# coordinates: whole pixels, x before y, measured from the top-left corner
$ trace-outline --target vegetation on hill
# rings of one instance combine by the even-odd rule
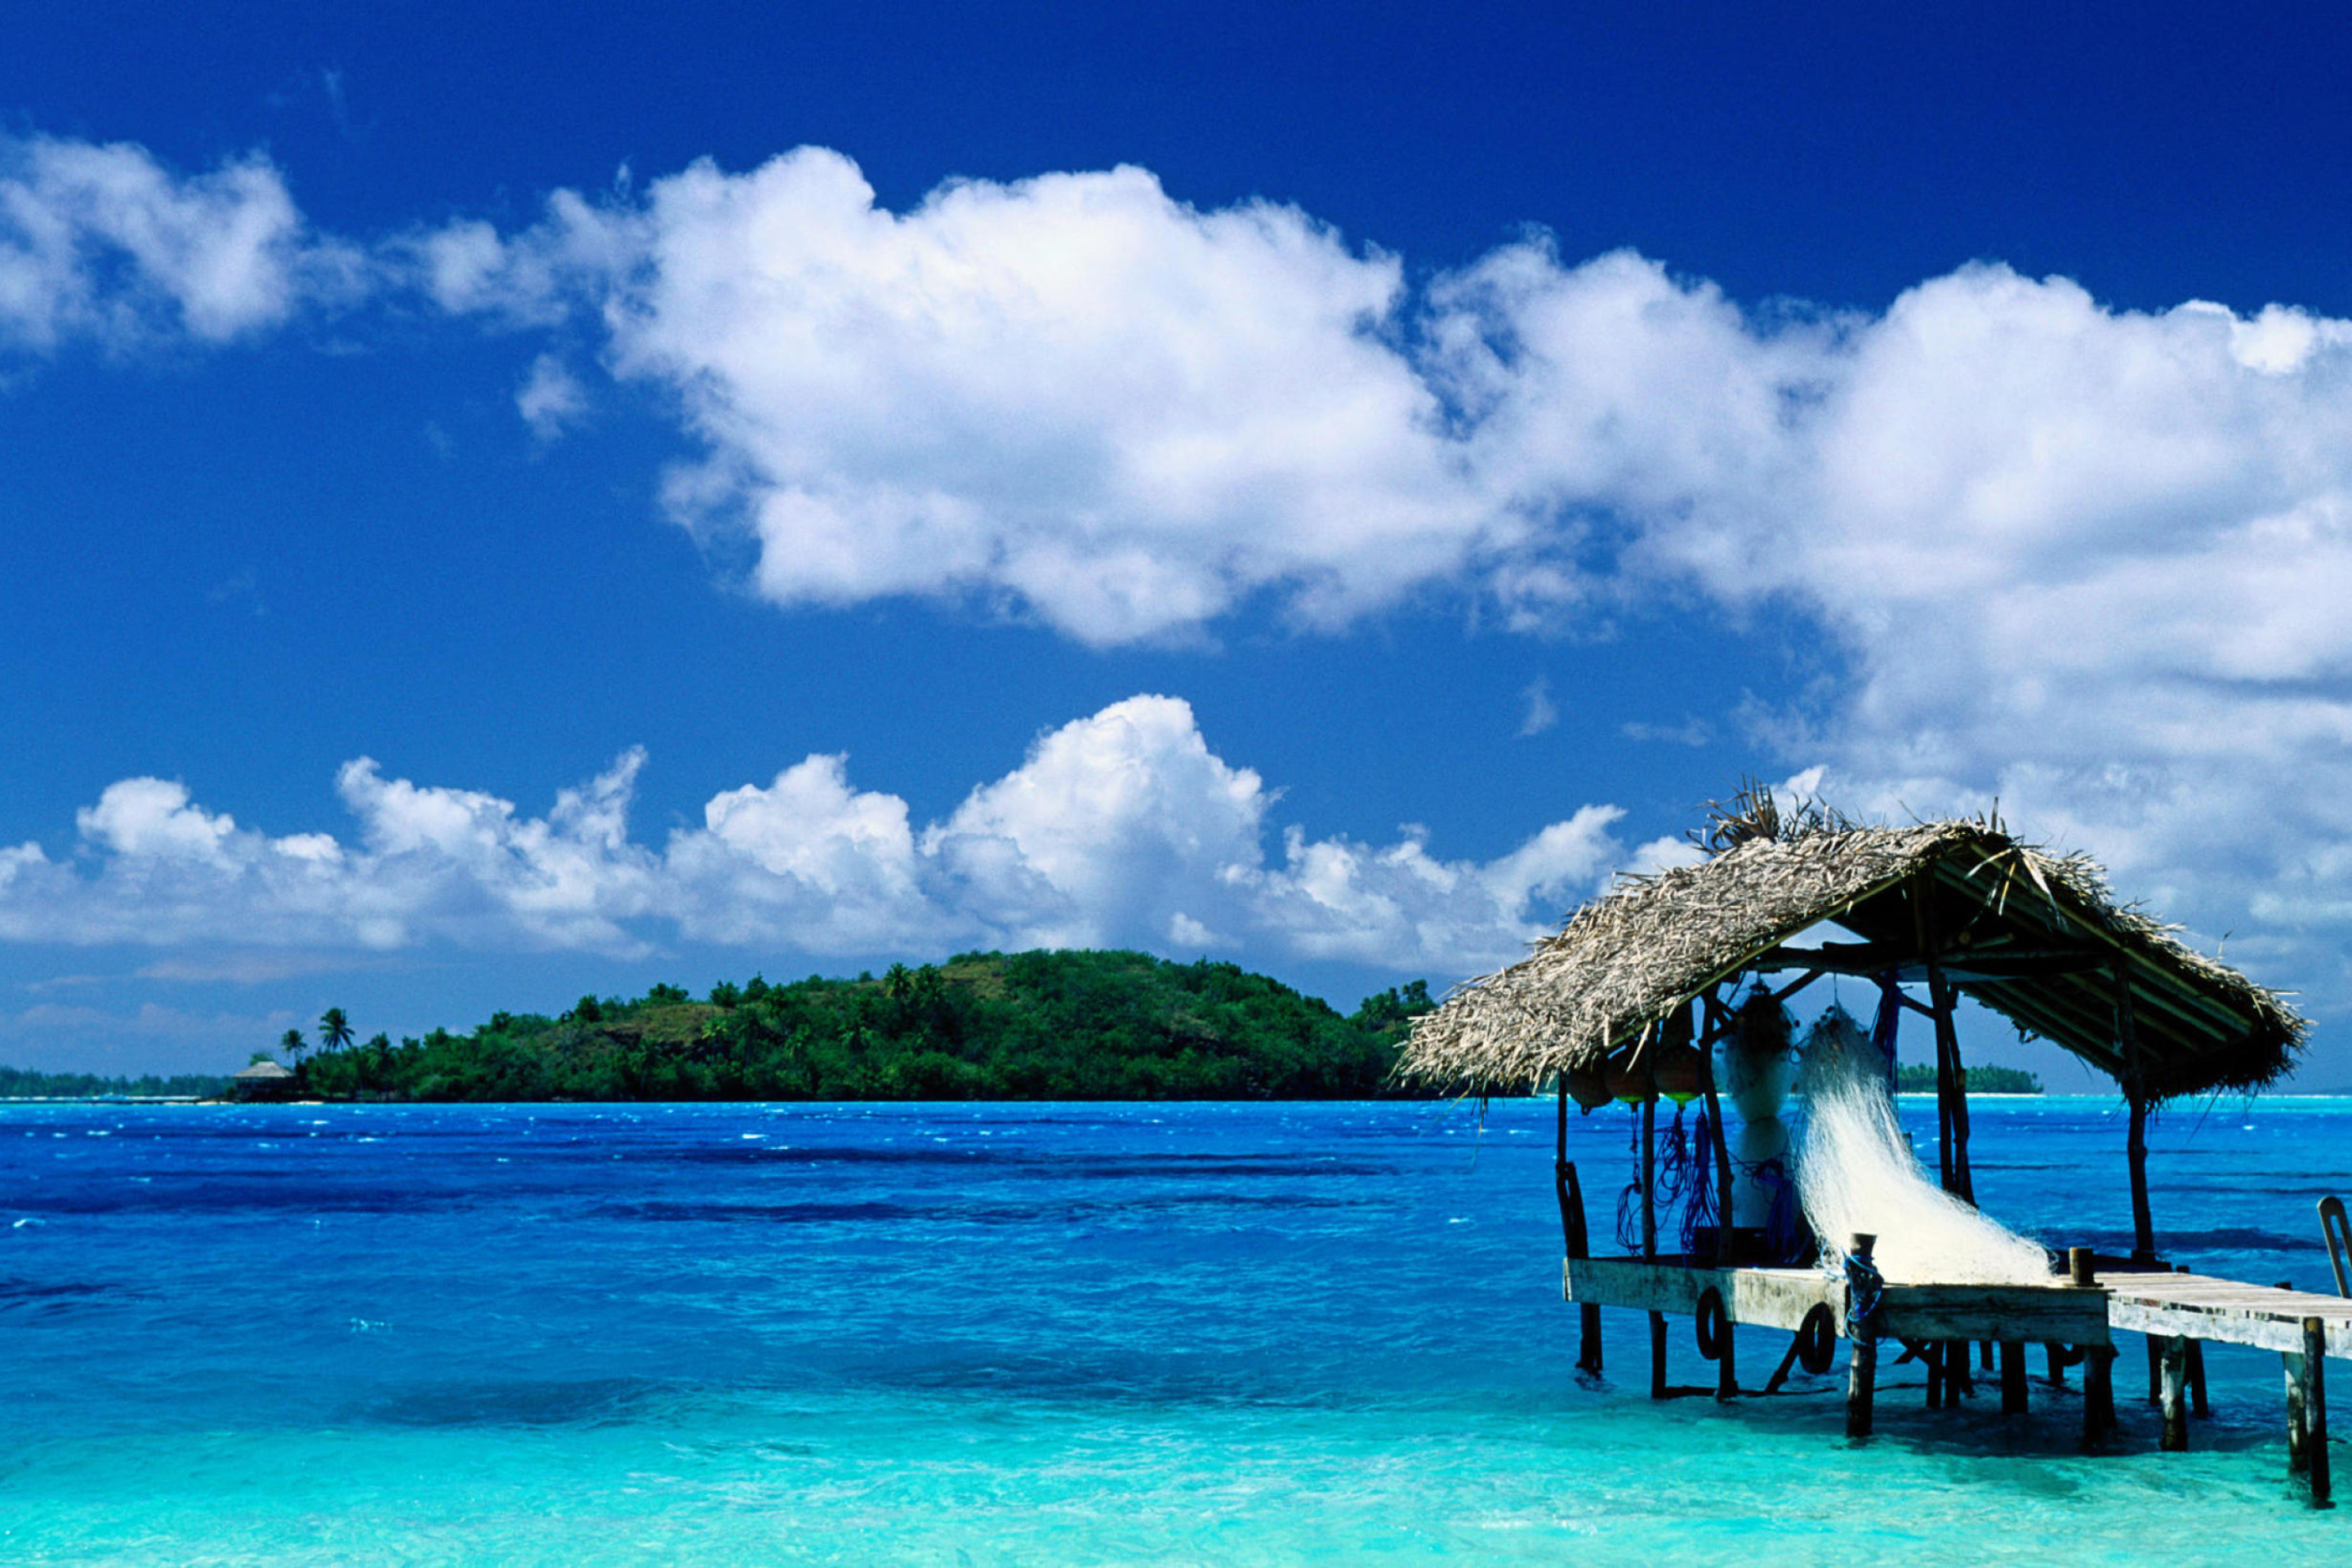
[[[215,1096],[224,1091],[228,1080],[221,1075],[187,1074],[162,1077],[144,1075],[136,1079],[78,1073],[52,1073],[0,1066],[0,1099],[186,1096]]]
[[[1998,1066],[1979,1066],[1966,1068],[1967,1089],[1970,1093],[2016,1094],[2042,1094],[2044,1089],[2037,1075],[2027,1070]],[[1934,1093],[1937,1087],[1936,1067],[1925,1063],[1898,1066],[1896,1089],[1905,1093]]]
[[[500,1013],[470,1033],[356,1042],[341,1009],[332,1010],[315,1049],[295,1030],[282,1042],[309,1094],[365,1100],[462,1100],[1332,1099],[1384,1096],[1408,1018],[1433,1005],[1423,981],[1370,996],[1349,1016],[1272,979],[1224,963],[1172,963],[1138,952],[966,953],[940,965],[894,966],[885,976],[717,984],[700,1000],[670,984],[632,1000],[587,996],[559,1016]]]

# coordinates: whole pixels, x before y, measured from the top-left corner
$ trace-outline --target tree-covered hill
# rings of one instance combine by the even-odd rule
[[[2037,1075],[2028,1070],[1998,1066],[1987,1065],[1967,1068],[1967,1089],[1972,1093],[2042,1095],[2043,1087]],[[1931,1093],[1937,1091],[1937,1068],[1924,1064],[1904,1064],[1897,1068],[1896,1089],[1903,1093]]]
[[[331,1098],[435,1100],[1327,1099],[1383,1096],[1407,1019],[1433,1005],[1422,981],[1368,998],[1353,1015],[1231,963],[1174,963],[1131,951],[961,954],[941,965],[894,966],[886,976],[717,984],[703,1000],[665,984],[635,1000],[586,997],[559,1017],[501,1013],[467,1035],[440,1030],[394,1045],[384,1037],[316,1051],[299,1062],[307,1092]]]

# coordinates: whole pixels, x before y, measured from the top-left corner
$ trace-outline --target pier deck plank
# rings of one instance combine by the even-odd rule
[[[2109,1330],[2301,1352],[2305,1317],[2323,1319],[2327,1356],[2352,1360],[2352,1300],[2193,1274],[2151,1272],[2110,1274],[2088,1289],[2053,1282],[2050,1287],[1889,1284],[1885,1294],[1886,1335],[1916,1339],[1961,1339],[2083,1344],[2109,1342]],[[1706,1289],[1719,1291],[1731,1321],[1793,1331],[1814,1306],[1825,1305],[1839,1314],[1838,1333],[1845,1334],[1842,1282],[1819,1269],[1746,1266],[1722,1267],[1627,1258],[1566,1259],[1562,1292],[1568,1300],[1680,1315],[1693,1315]]]
[[[2100,1281],[2109,1295],[2108,1317],[2112,1328],[2162,1337],[2181,1337],[2299,1353],[2304,1349],[2303,1320],[2312,1316],[2324,1321],[2326,1355],[2352,1360],[2352,1299],[2273,1288],[2192,1273],[2114,1273]]]
[[[1794,1331],[1815,1306],[1828,1306],[1837,1316],[1837,1333],[1845,1335],[1843,1281],[1816,1268],[1693,1265],[1678,1259],[1569,1258],[1563,1266],[1563,1295],[1568,1300],[1690,1316],[1706,1289],[1718,1290],[1731,1321]],[[2108,1343],[2105,1292],[2053,1282],[2048,1286],[1994,1286],[1944,1284],[1888,1284],[1884,1292],[1882,1335],[1916,1340],[1990,1340],[2017,1342]]]

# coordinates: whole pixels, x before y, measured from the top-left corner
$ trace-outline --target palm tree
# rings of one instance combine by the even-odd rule
[[[328,1050],[339,1050],[349,1047],[355,1037],[345,1013],[340,1006],[331,1006],[322,1015],[320,1020],[321,1047]]]
[[[280,1045],[299,1068],[302,1054],[310,1047],[299,1029],[289,1027],[281,1038]]]

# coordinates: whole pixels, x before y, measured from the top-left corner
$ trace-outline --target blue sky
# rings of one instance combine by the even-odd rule
[[[2000,809],[2021,830],[2105,858],[2120,884],[2302,1003],[2322,1026],[2307,1082],[2352,1082],[2340,1033],[2352,889],[2345,589],[2352,586],[2352,209],[2341,193],[2343,23],[2318,10],[2259,26],[2121,9],[1817,10],[1801,24],[1709,7],[1433,8],[798,7],[310,6],[179,15],[97,5],[16,21],[0,89],[0,1060],[110,1068],[224,1067],[331,1002],[394,1034],[667,980],[847,972],[977,946],[1085,941],[1236,959],[1334,998],[1488,968],[1622,868],[1651,864],[1744,773],[1806,782],[1864,813]],[[2055,1065],[1980,1027],[1979,1055]]]

